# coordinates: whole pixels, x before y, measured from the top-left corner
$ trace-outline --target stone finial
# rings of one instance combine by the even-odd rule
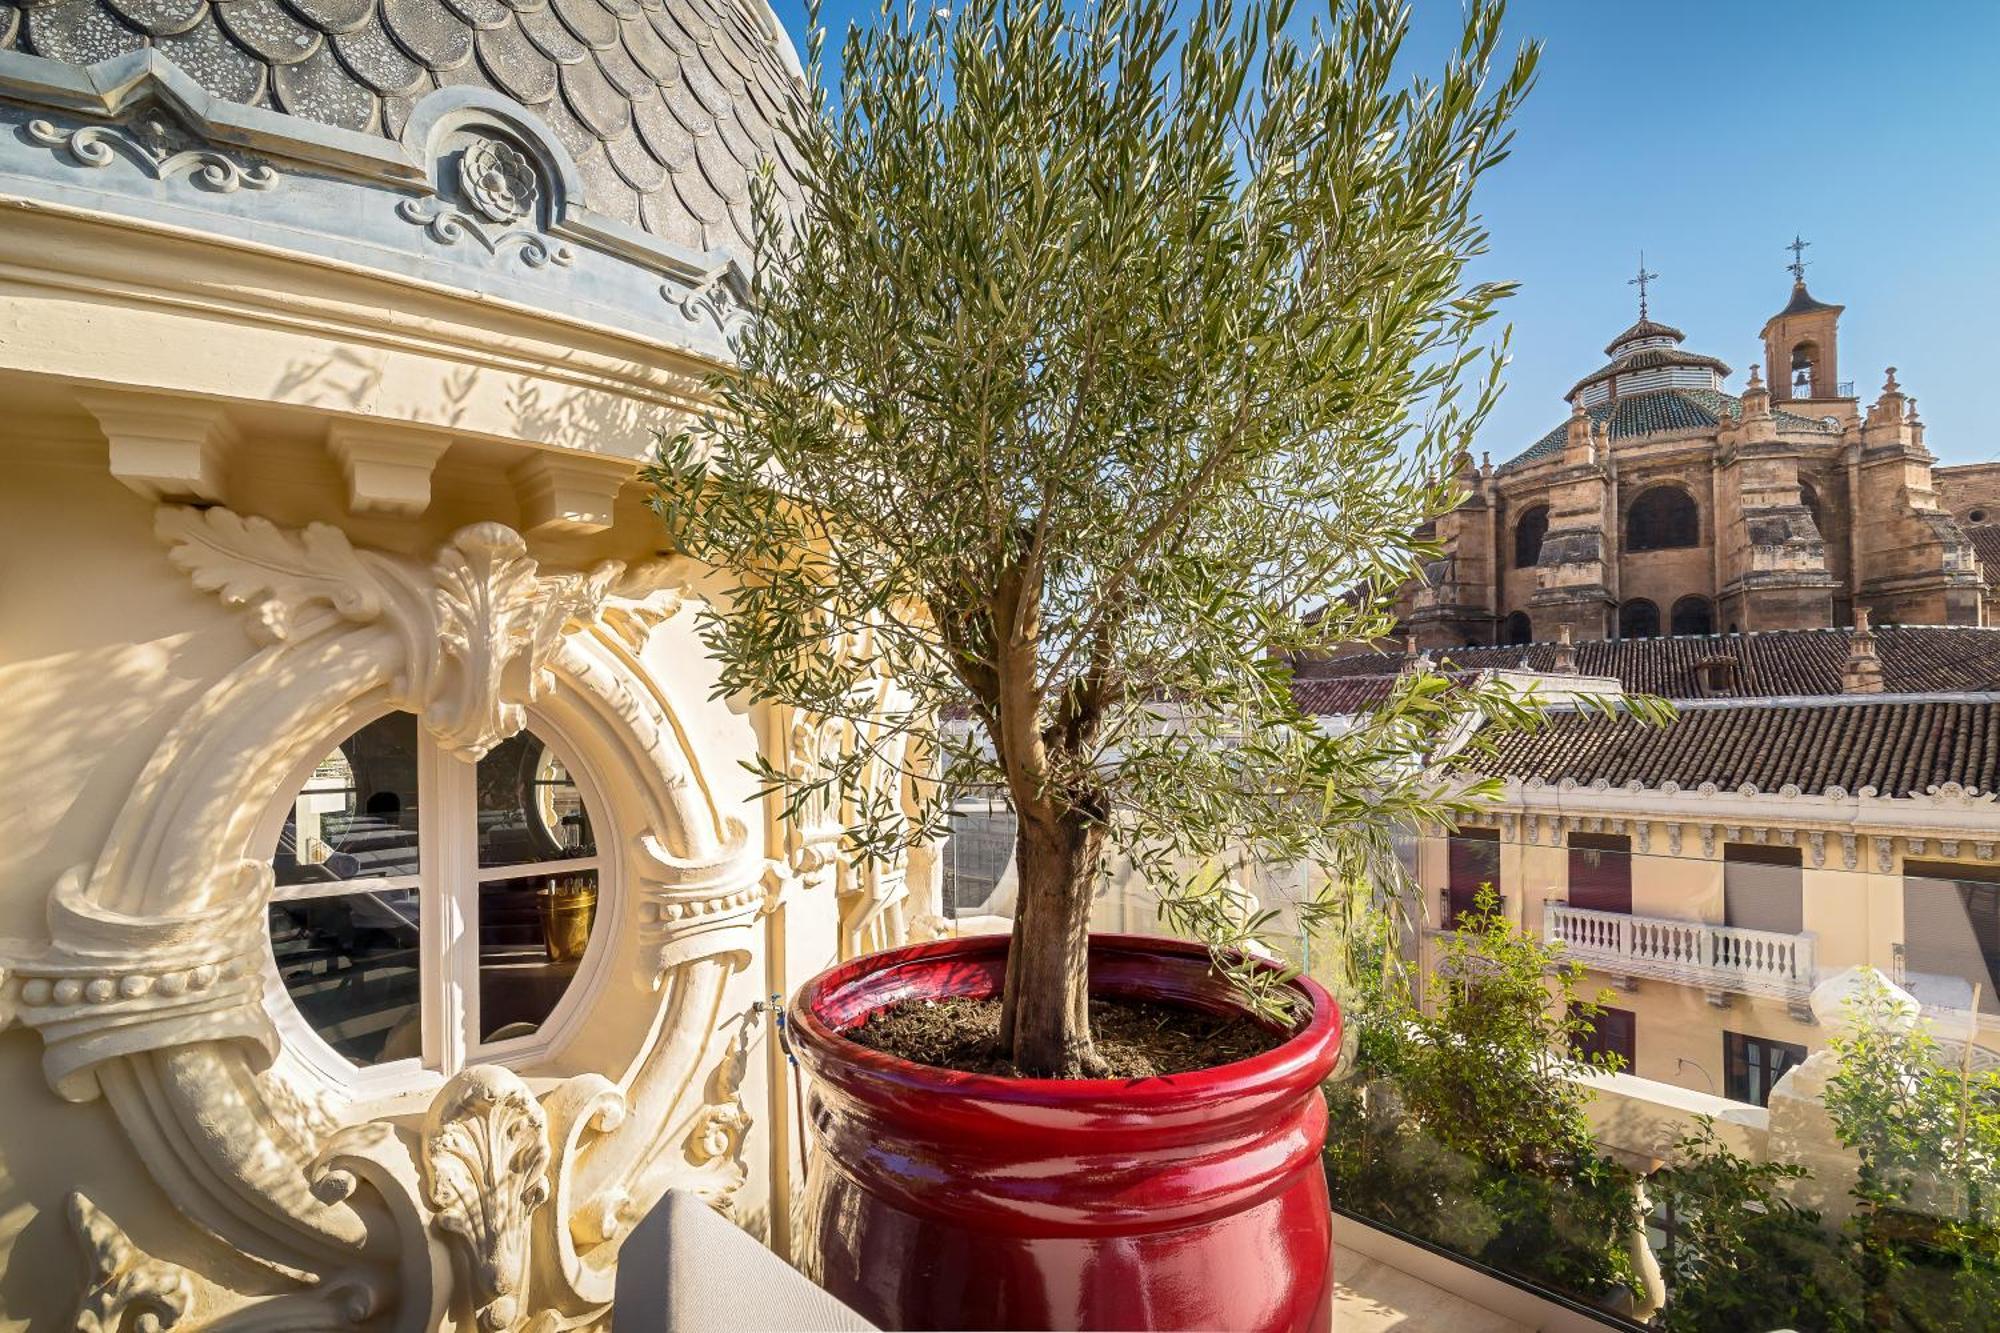
[[[1551,674],[1576,674],[1577,670],[1573,645],[1571,628],[1566,622],[1559,629],[1555,660],[1551,667]]]
[[[1490,456],[1490,451],[1486,451],[1482,450],[1480,457],[1481,459],[1480,468],[1481,474],[1490,476],[1492,472],[1492,466]]]
[[[1769,391],[1762,378],[1754,361],[1750,368],[1750,376],[1741,400],[1741,419],[1746,421],[1755,420],[1768,420],[1771,416],[1771,399]]]
[[[1849,653],[1842,672],[1842,689],[1844,693],[1863,694],[1878,694],[1884,692],[1884,674],[1875,646],[1875,639],[1870,629],[1868,608],[1857,606],[1854,613],[1854,628],[1849,637]]]
[[[1885,376],[1886,376],[1883,391],[1885,395],[1899,393],[1901,389],[1896,377],[1896,367],[1891,366],[1886,369]]]

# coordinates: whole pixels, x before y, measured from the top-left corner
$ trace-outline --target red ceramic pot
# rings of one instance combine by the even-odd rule
[[[889,1329],[1143,1329],[1328,1330],[1331,1320],[1330,1210],[1320,1157],[1328,1117],[1318,1089],[1337,1059],[1341,1019],[1331,995],[1308,979],[1294,982],[1312,1013],[1284,1045],[1255,1058],[1187,1074],[1136,1080],[1022,1080],[925,1067],[858,1046],[839,1035],[880,1009],[905,999],[997,995],[1005,975],[1004,935],[921,944],[865,957],[825,972],[804,986],[792,1008],[794,1045],[812,1080],[807,1103],[817,1136],[798,1257],[805,1273],[875,1323]],[[1097,936],[1091,942],[1092,992],[1239,1012],[1242,1005],[1199,946],[1146,936]]]

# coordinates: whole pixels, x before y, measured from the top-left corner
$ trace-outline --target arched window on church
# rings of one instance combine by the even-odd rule
[[[1545,504],[1526,510],[1515,525],[1514,568],[1531,568],[1538,563],[1549,524],[1549,509]]]
[[[1502,642],[1507,645],[1524,645],[1533,642],[1533,632],[1531,618],[1524,612],[1517,611],[1509,615],[1503,623]]]
[[[1811,482],[1802,477],[1800,481],[1801,503],[1808,509],[1816,529],[1823,539],[1827,533],[1820,496]]]
[[[1633,599],[1622,604],[1619,613],[1619,638],[1632,639],[1657,637],[1660,630],[1660,614],[1656,604],[1647,599]]]
[[[1696,595],[1690,595],[1678,599],[1672,606],[1670,618],[1670,632],[1675,635],[1710,635],[1714,633],[1714,616],[1712,604],[1707,598]]]
[[[1809,399],[1814,397],[1815,380],[1819,355],[1817,344],[1809,340],[1796,344],[1791,353],[1790,368],[1791,396],[1795,399]]]
[[[1662,485],[1650,488],[1641,493],[1628,510],[1626,550],[1636,552],[1694,547],[1700,544],[1699,510],[1693,498],[1678,486]]]

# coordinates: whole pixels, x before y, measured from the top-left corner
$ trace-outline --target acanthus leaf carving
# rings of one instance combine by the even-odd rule
[[[317,522],[297,531],[282,530],[264,518],[240,516],[227,509],[164,506],[156,514],[156,534],[169,545],[169,561],[190,575],[197,589],[217,593],[226,605],[250,608],[253,637],[263,644],[288,639],[299,610],[313,601],[323,602],[348,620],[363,624],[377,618],[383,611],[382,589],[339,528]]]
[[[434,1211],[433,1226],[458,1242],[468,1272],[478,1325],[489,1333],[517,1328],[524,1316],[531,1219],[550,1196],[548,1173],[551,1156],[546,1113],[518,1075],[500,1066],[474,1064],[453,1077],[433,1101],[425,1118],[421,1152],[426,1200]]]
[[[548,662],[565,627],[572,621],[595,619],[611,583],[624,571],[621,562],[608,562],[587,573],[541,574],[519,533],[498,523],[479,523],[460,530],[434,563],[431,603],[434,631],[423,688],[425,724],[445,747],[477,760],[525,724],[525,706],[546,690]]]
[[[154,1333],[177,1326],[194,1306],[195,1288],[187,1271],[151,1256],[134,1244],[116,1223],[80,1191],[68,1195],[68,1219],[89,1263],[90,1275],[74,1319],[79,1333],[123,1333],[128,1328]]]

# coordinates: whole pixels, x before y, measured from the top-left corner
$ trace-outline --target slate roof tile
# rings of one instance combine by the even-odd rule
[[[392,137],[401,134],[415,101],[435,86],[488,86],[534,109],[577,161],[586,183],[585,206],[679,243],[748,249],[751,238],[751,178],[765,159],[787,153],[778,123],[798,110],[802,92],[781,31],[754,0],[233,0],[65,0],[23,8],[0,0],[0,46],[83,66],[153,44],[213,95]],[[796,198],[796,162],[780,162],[775,177],[786,198]],[[624,141],[636,116],[643,145],[664,172],[639,159],[638,144]],[[607,163],[600,143],[616,142]]]

